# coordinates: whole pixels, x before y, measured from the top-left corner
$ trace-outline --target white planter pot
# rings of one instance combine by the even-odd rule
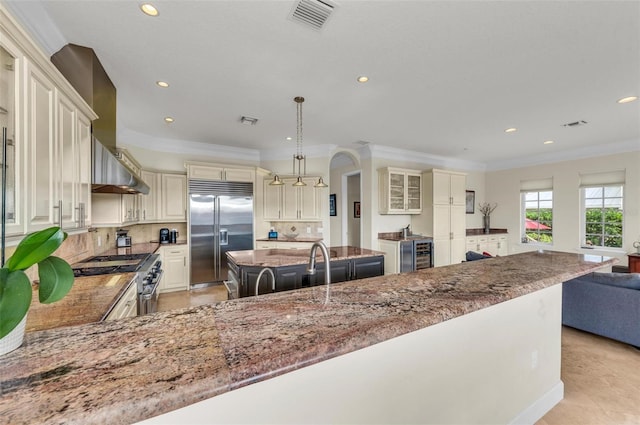
[[[16,349],[22,345],[24,337],[26,324],[27,315],[25,313],[25,316],[11,332],[2,338],[0,338],[0,355],[3,355],[12,351]]]

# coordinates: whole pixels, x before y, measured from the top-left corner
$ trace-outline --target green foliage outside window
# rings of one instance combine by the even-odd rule
[[[585,241],[586,245],[591,246],[614,247],[618,248],[622,247],[622,239],[623,229],[622,225],[623,215],[623,210],[616,208],[587,208],[585,218]]]
[[[540,208],[542,209],[525,210],[525,217],[540,225],[538,229],[527,229],[525,233],[527,238],[531,241],[535,241],[540,243],[551,244],[553,243],[552,221],[553,214],[551,209]]]

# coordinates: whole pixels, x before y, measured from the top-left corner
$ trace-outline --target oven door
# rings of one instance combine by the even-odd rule
[[[160,285],[162,278],[164,272],[160,271],[157,279],[153,286],[149,285],[146,286],[142,294],[139,295],[138,312],[139,315],[144,315],[153,313],[157,312]],[[151,288],[150,290],[146,288]]]

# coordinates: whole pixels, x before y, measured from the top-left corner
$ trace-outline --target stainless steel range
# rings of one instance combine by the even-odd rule
[[[162,276],[162,264],[158,254],[146,254],[107,255],[97,256],[88,258],[79,263],[73,265],[74,276],[78,277],[132,272],[136,273],[134,280],[137,287],[138,297],[138,315],[148,314],[157,311],[158,291]]]

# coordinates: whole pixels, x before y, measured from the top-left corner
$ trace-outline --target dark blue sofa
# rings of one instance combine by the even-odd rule
[[[563,295],[562,324],[640,347],[640,273],[601,273],[595,272],[563,283]]]

